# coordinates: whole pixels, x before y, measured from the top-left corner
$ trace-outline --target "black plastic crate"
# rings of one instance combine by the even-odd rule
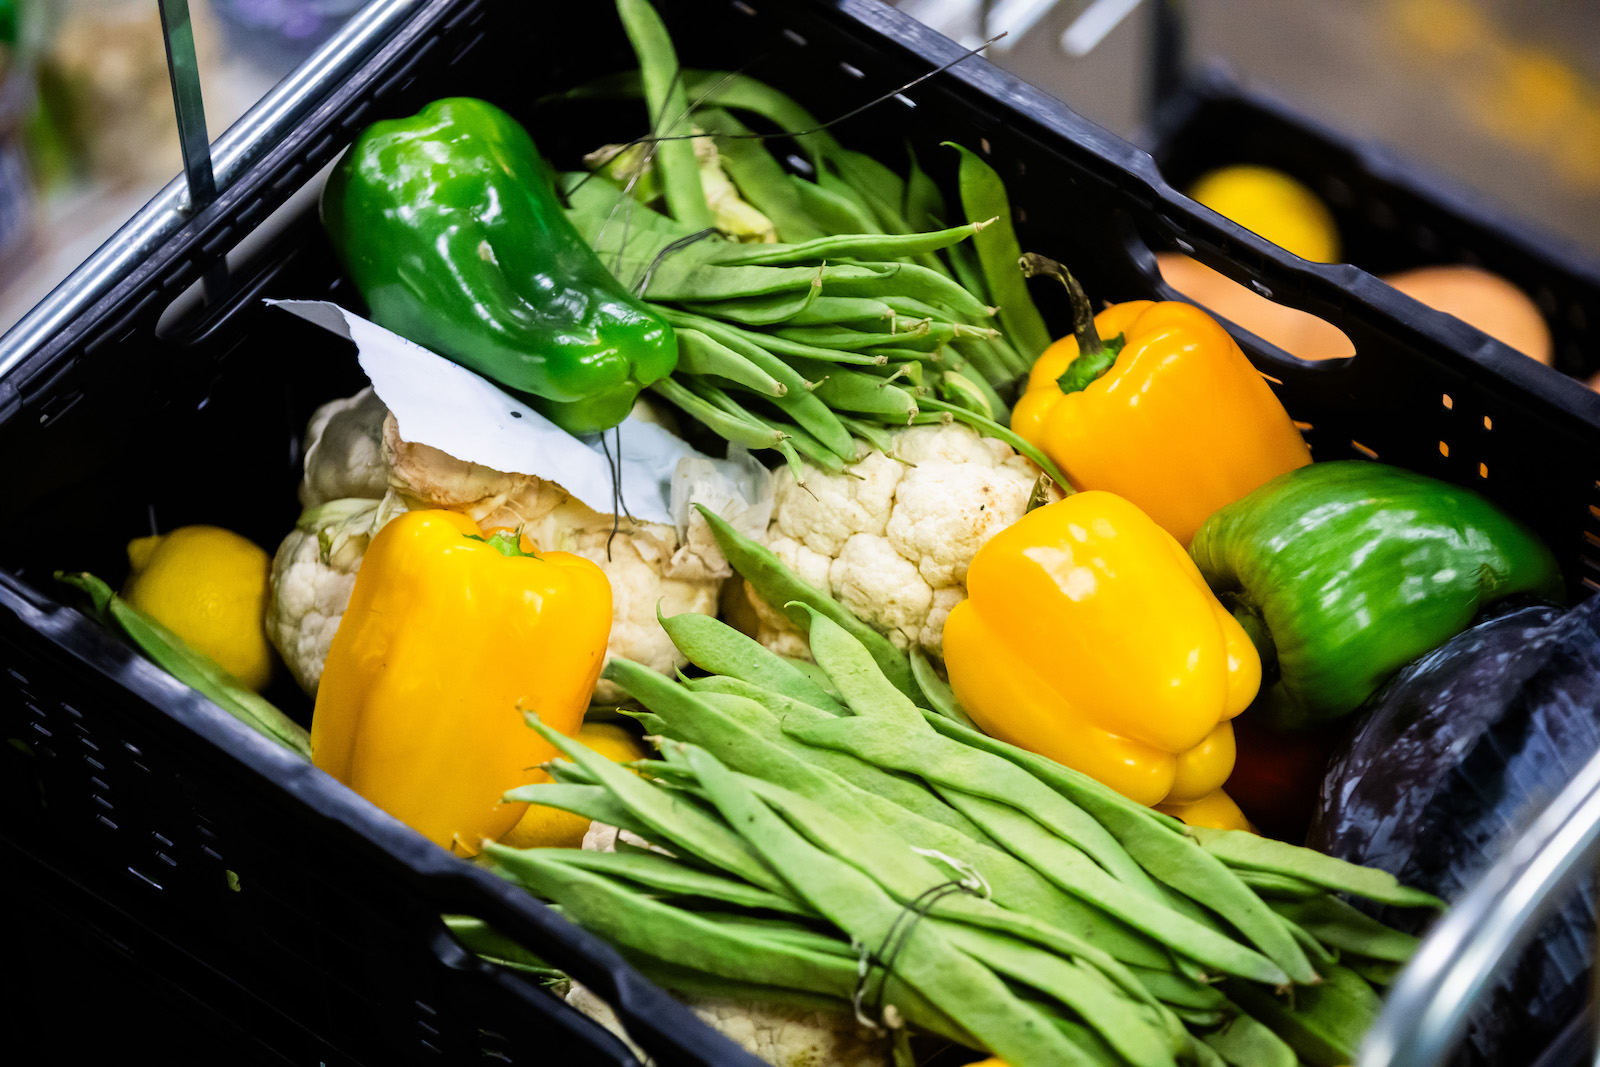
[[[616,1062],[621,1046],[521,977],[472,962],[444,934],[439,912],[469,912],[496,924],[612,999],[662,1063],[744,1061],[617,960],[616,955],[504,883],[434,847],[327,778],[277,750],[147,664],[72,609],[51,571],[86,568],[119,582],[122,542],[158,524],[220,523],[272,547],[294,524],[299,435],[317,403],[352,392],[362,382],[349,344],[260,302],[264,297],[351,300],[308,202],[238,264],[226,299],[158,327],[165,308],[339,152],[362,125],[450,94],[484,95],[525,121],[547,155],[561,167],[598,142],[635,135],[642,110],[618,105],[538,106],[540,96],[633,63],[609,3],[522,6],[478,0],[427,0],[403,30],[287,139],[120,285],[0,383],[0,447],[13,465],[0,513],[0,660],[0,736],[10,739],[0,830],[15,914],[52,914],[79,930],[196,1032],[245,1043],[234,1057],[287,1063]],[[1353,360],[1307,365],[1242,337],[1323,460],[1365,454],[1478,488],[1534,525],[1554,547],[1577,594],[1600,573],[1600,397],[1449,318],[1422,308],[1352,266],[1304,264],[1171,191],[1148,156],[978,58],[969,60],[838,126],[837,135],[900,166],[906,142],[948,188],[955,159],[939,142],[953,139],[985,152],[1009,183],[1022,244],[1068,262],[1098,300],[1163,295],[1151,249],[1176,247],[1342,327],[1362,354]],[[660,0],[687,66],[739,67],[792,93],[822,119],[843,114],[961,55],[959,47],[873,0]],[[1039,298],[1058,330],[1065,328],[1062,294],[1041,287]],[[271,695],[303,719],[307,702],[282,688]]]
[[[1242,84],[1225,66],[1215,65],[1195,75],[1158,106],[1143,137],[1163,174],[1176,188],[1185,188],[1209,170],[1236,162],[1269,166],[1294,176],[1319,194],[1335,216],[1345,259],[1378,276],[1438,264],[1467,264],[1488,269],[1517,285],[1536,302],[1551,333],[1554,367],[1585,382],[1600,371],[1600,258],[1558,236],[1541,231],[1381,143],[1355,137],[1305,115],[1267,93]]]

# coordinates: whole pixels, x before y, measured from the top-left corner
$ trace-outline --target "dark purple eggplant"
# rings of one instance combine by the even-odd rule
[[[1408,884],[1453,901],[1461,896],[1600,747],[1600,596],[1570,611],[1543,605],[1507,607],[1407,667],[1370,703],[1367,718],[1329,762],[1307,844],[1342,859],[1384,869]],[[1542,927],[1536,942],[1497,979],[1453,1062],[1468,1066],[1527,1062],[1581,1010],[1589,987],[1596,927],[1596,887],[1590,883]],[[1420,913],[1389,909],[1375,912],[1384,922],[1415,934],[1429,919]]]

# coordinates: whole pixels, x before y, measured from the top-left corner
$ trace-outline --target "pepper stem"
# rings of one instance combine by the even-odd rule
[[[521,547],[521,527],[514,531],[499,530],[486,538],[478,535],[466,534],[467,539],[485,543],[507,557],[528,557],[537,558],[537,553],[524,551]]]
[[[1261,660],[1264,689],[1269,679],[1276,680],[1278,665],[1275,643],[1259,608],[1237,595],[1224,594],[1220,599],[1243,629],[1255,648]]]
[[[1101,339],[1095,325],[1092,305],[1081,285],[1067,269],[1056,261],[1035,253],[1024,253],[1018,263],[1025,277],[1047,276],[1057,279],[1068,292],[1074,316],[1074,334],[1078,342],[1079,354],[1058,379],[1058,384],[1064,393],[1080,391],[1110,369],[1123,345],[1121,335],[1107,342]]]

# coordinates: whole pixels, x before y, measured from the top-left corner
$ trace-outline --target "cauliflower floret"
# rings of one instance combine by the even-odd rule
[[[350,598],[356,574],[370,538],[388,517],[378,500],[340,499],[307,509],[276,552],[272,565],[270,594],[266,612],[266,632],[303,691],[314,695],[335,633]]]
[[[613,592],[613,624],[608,651],[670,675],[686,663],[657,621],[655,612],[716,614],[721,584],[732,572],[691,501],[702,501],[748,533],[759,534],[770,516],[769,480],[756,464],[755,492],[732,486],[706,461],[684,460],[672,484],[677,525],[615,520],[582,504],[554,482],[528,475],[502,472],[456,459],[441,450],[402,439],[397,422],[370,390],[323,406],[311,419],[301,500],[320,503],[329,491],[373,498],[365,502],[377,522],[341,542],[343,552],[333,557],[318,537],[328,521],[307,514],[281,545],[275,560],[268,632],[302,688],[313,696],[334,634],[347,604],[367,539],[391,516],[409,509],[442,508],[464,512],[485,528],[521,528],[543,549],[570,552],[592,560],[607,574]],[[621,693],[608,681],[595,689],[598,700],[616,700]]]
[[[804,485],[779,478],[768,542],[775,555],[804,579],[831,594],[855,615],[885,632],[898,648],[920,645],[931,657],[942,660],[942,633],[948,613],[966,596],[967,569],[977,550],[1000,530],[1021,518],[1040,476],[1038,467],[1003,443],[959,424],[914,427],[896,432],[892,458],[876,451],[865,454],[839,475],[808,469]],[[744,587],[757,623],[753,637],[783,655],[805,656],[806,640],[784,613],[765,603],[747,582]]]
[[[387,486],[388,469],[382,454],[381,428],[389,412],[370,386],[351,397],[326,403],[317,409],[308,424],[304,442],[304,473],[299,492],[302,508],[309,508],[341,498],[379,499],[384,496]]]

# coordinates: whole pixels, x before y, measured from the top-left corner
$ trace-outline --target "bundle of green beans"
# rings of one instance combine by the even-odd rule
[[[739,573],[807,626],[814,665],[784,659],[713,618],[687,613],[661,620],[676,645],[705,676],[673,681],[627,660],[612,660],[604,673],[647,710],[636,716],[659,741],[662,758],[622,769],[539,723],[530,724],[572,760],[549,765],[555,783],[521,788],[507,798],[550,805],[632,831],[657,849],[600,853],[485,847],[502,871],[615,945],[649,977],[685,993],[856,1011],[890,1028],[904,1025],[1026,1065],[1346,1065],[1379,1007],[1376,991],[1414,951],[1415,939],[1372,920],[1339,897],[1346,893],[1397,906],[1440,907],[1435,897],[1400,886],[1390,875],[1246,833],[1199,830],[1131,802],[1079,773],[973,730],[933,707],[954,707],[931,671],[922,671],[838,606],[724,523],[712,521],[718,539]],[[491,936],[478,929],[468,942],[498,956]]]
[[[643,97],[655,122],[626,167],[602,167],[622,184],[585,174],[566,177],[570,217],[621,281],[658,306],[679,333],[679,368],[654,390],[720,435],[752,449],[776,448],[799,475],[801,458],[834,473],[857,458],[856,438],[886,452],[891,446],[887,427],[958,419],[1030,456],[1060,484],[1060,471],[1005,426],[1010,414],[1003,396],[1051,340],[1017,268],[1019,250],[999,175],[977,156],[961,148],[960,188],[967,225],[953,226],[939,190],[913,157],[905,179],[867,155],[845,148],[793,100],[747,75],[681,70],[660,18],[644,0],[619,0],[618,5],[641,69],[566,93],[567,98]],[[743,198],[772,221],[780,243],[745,245],[718,236],[689,137],[699,131],[714,137],[722,165]],[[733,112],[755,115],[792,136],[807,156],[816,180],[788,172]],[[664,211],[653,211],[633,196],[648,160]]]

